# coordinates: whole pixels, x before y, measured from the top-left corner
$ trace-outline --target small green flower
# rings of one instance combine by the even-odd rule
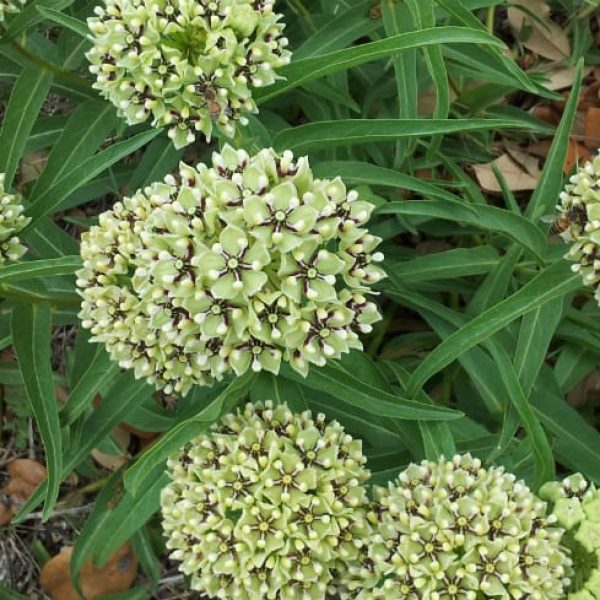
[[[591,161],[587,162],[576,174],[571,177],[565,189],[560,196],[561,203],[557,208],[561,213],[557,222],[560,226],[562,239],[571,245],[570,249],[565,258],[577,262],[572,267],[573,271],[581,273],[584,283],[595,290],[596,300],[600,301],[600,154]]]
[[[586,481],[581,474],[575,474],[560,482],[549,482],[540,489],[540,495],[551,504],[555,516],[559,524],[566,530],[561,542],[567,550],[572,560],[570,576],[572,581],[568,591],[568,600],[600,600],[600,491],[592,484]]]
[[[0,22],[4,22],[7,13],[16,13],[20,11],[22,7],[28,0],[0,0]]]
[[[284,405],[275,406],[270,402],[247,406],[242,413],[228,415],[208,433],[200,436],[167,462],[172,482],[163,490],[161,498],[163,525],[172,559],[181,562],[180,570],[191,577],[191,587],[214,598],[248,600],[301,599],[324,600],[335,584],[335,579],[346,564],[357,560],[370,529],[367,517],[367,497],[363,485],[369,477],[360,441],[352,439],[337,422],[326,422],[324,415],[294,414]]]
[[[556,519],[546,517],[546,504],[535,497],[525,485],[500,468],[483,469],[480,461],[466,454],[447,461],[443,458],[437,462],[423,461],[420,465],[412,464],[387,488],[375,488],[375,502],[371,516],[375,531],[358,560],[341,573],[342,598],[402,600],[477,600],[485,598],[523,599],[536,598],[540,600],[563,599],[565,586],[569,584],[566,574],[570,561],[560,546],[561,530],[551,525]]]
[[[21,194],[11,194],[4,190],[5,175],[0,173],[0,266],[8,261],[14,261],[19,259],[24,255],[27,250],[25,246],[21,244],[18,235],[27,225],[31,219],[23,215],[24,209]]]
[[[319,366],[353,349],[362,349],[360,334],[369,333],[380,315],[376,305],[368,299],[370,287],[385,275],[377,264],[383,256],[375,250],[380,241],[364,228],[373,208],[353,191],[347,191],[341,180],[314,180],[306,157],[295,161],[289,151],[280,156],[267,149],[253,156],[225,145],[222,154],[213,154],[213,167],[180,165],[178,181],[172,176],[139,191],[99,216],[99,224],[83,235],[81,249],[84,267],[78,274],[78,285],[83,299],[81,315],[83,327],[91,329],[94,340],[105,344],[113,359],[168,392],[186,393],[194,384],[207,385],[230,372],[241,374],[249,370],[277,373],[283,360],[305,376],[311,364]]]
[[[191,144],[200,131],[209,141],[214,125],[227,136],[233,137],[237,122],[248,123],[244,113],[258,112],[252,96],[252,88],[269,86],[277,80],[276,69],[289,63],[291,54],[286,49],[287,39],[281,35],[285,26],[280,23],[281,15],[274,12],[274,0],[104,0],[104,6],[95,8],[96,16],[87,20],[94,44],[87,54],[91,72],[97,77],[94,87],[117,107],[119,113],[131,125],[151,119],[155,127],[168,127],[168,133],[177,148]]]

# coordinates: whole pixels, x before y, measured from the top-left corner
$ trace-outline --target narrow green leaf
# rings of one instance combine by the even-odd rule
[[[525,215],[535,222],[546,213],[552,213],[556,205],[563,182],[563,167],[571,133],[575,120],[583,75],[584,61],[582,58],[578,64],[570,94],[560,123],[554,136],[550,150],[546,159],[542,175],[530,200]]]
[[[403,50],[434,45],[457,43],[488,44],[494,46],[502,47],[503,43],[495,37],[483,32],[461,27],[437,27],[420,31],[405,33],[377,41],[356,46],[322,55],[294,61],[278,73],[285,79],[268,88],[262,88],[254,92],[254,96],[259,104],[312,80],[370,62],[381,58],[385,58]]]
[[[344,48],[352,42],[367,35],[381,26],[378,20],[369,18],[369,9],[372,5],[372,0],[361,0],[349,7],[345,12],[341,12],[333,18],[328,20],[298,47],[294,51],[294,60],[299,60]]]
[[[408,386],[408,397],[414,396],[427,380],[453,361],[464,352],[485,340],[519,317],[555,298],[561,297],[581,287],[580,275],[572,273],[568,264],[560,262],[546,268],[532,280],[512,295],[480,314],[459,330],[445,339],[414,371]]]
[[[126,419],[128,414],[135,410],[137,406],[146,400],[153,390],[143,382],[135,380],[131,373],[127,372],[114,379],[114,384],[106,393],[102,401],[88,417],[83,421],[76,440],[72,440],[72,446],[65,456],[60,480],[64,480],[79,464],[87,458],[92,449],[98,446],[112,431],[115,427]],[[44,482],[24,504],[15,518],[16,522],[20,522],[26,514],[38,505],[46,491],[46,482]]]
[[[131,541],[133,549],[145,574],[150,578],[151,584],[151,589],[155,590],[161,575],[162,567],[161,563],[155,553],[147,527],[142,527],[132,536]]]
[[[392,56],[392,61],[394,68],[397,93],[397,116],[401,119],[416,119],[418,115],[418,105],[419,89],[417,73],[417,49],[409,49]],[[388,38],[397,35],[418,29],[408,6],[404,3],[381,2],[381,9],[385,32]],[[417,142],[414,138],[402,138],[396,141],[394,166],[398,168],[414,152]]]
[[[3,119],[2,128],[0,132],[0,172],[5,173],[5,188],[10,188],[19,163],[39,112],[48,94],[52,80],[52,73],[37,69],[25,69],[15,82]]]
[[[313,171],[317,177],[328,177],[333,178],[340,176],[347,184],[362,184],[403,189],[415,192],[426,198],[439,198],[451,202],[457,202],[464,206],[470,208],[459,197],[433,184],[395,170],[357,161],[325,161],[317,164],[313,167]]]
[[[426,457],[430,460],[436,461],[443,456],[450,458],[456,454],[456,447],[451,430],[447,422],[434,422],[420,421],[419,425]],[[389,360],[386,364],[392,370],[403,390],[404,390],[411,374],[395,362]],[[418,396],[419,401],[430,404],[433,404],[432,400],[422,391]]]
[[[30,195],[35,203],[38,196],[45,190],[51,187],[72,169],[74,169],[97,150],[117,124],[114,108],[108,103],[96,101],[90,101],[81,104],[71,115],[59,139],[48,156],[48,160],[43,172],[35,183]]]
[[[36,422],[45,449],[47,472],[44,512],[44,519],[49,516],[58,497],[62,468],[62,442],[57,403],[55,399],[51,363],[51,330],[52,318],[50,306],[46,304],[26,304],[14,309],[11,324],[13,343],[27,393]]]
[[[157,465],[163,465],[170,454],[182,447],[216,421],[226,409],[225,407],[232,406],[247,394],[255,374],[250,372],[236,378],[211,402],[196,414],[178,423],[144,451],[127,471],[124,479],[127,490],[135,496],[140,488],[147,482],[149,477]]]
[[[428,254],[416,257],[404,262],[397,262],[393,260],[388,260],[388,264],[392,266],[394,275],[405,283],[412,283],[432,281],[449,278],[455,278],[486,273],[498,266],[499,257],[495,250],[489,246],[481,246],[471,249],[459,248],[433,254]],[[383,285],[387,285],[384,280]]]
[[[80,256],[65,256],[65,257],[19,262],[0,267],[0,283],[12,283],[18,281],[54,275],[71,274],[81,267],[81,260]]]
[[[404,420],[444,421],[457,419],[463,416],[460,412],[446,407],[425,404],[421,402],[407,399],[372,386],[357,378],[335,361],[329,361],[325,366],[311,369],[309,376],[305,379],[287,366],[282,371],[284,376],[307,387],[331,394],[343,403],[354,406],[380,416]]]
[[[540,229],[528,220],[509,211],[496,207],[484,205],[463,205],[465,208],[437,200],[422,200],[414,201],[393,202],[385,205],[378,209],[378,214],[395,214],[425,216],[444,219],[472,225],[482,229],[503,234],[532,252],[541,261],[547,246],[547,239]]]
[[[508,397],[516,410],[527,433],[533,455],[536,476],[533,489],[537,490],[544,483],[554,479],[554,460],[550,444],[540,423],[524,392],[508,353],[498,344],[490,344],[489,349],[508,390]]]
[[[600,433],[588,423],[584,419],[575,409],[566,402],[550,368],[544,365],[540,376],[537,380],[532,397],[532,401],[537,416],[546,429],[555,436],[555,452],[560,462],[569,467],[574,471],[581,471],[589,480],[600,481]]]
[[[508,129],[521,129],[532,130],[532,126],[517,119],[487,119],[472,118],[468,119],[343,119],[332,121],[318,121],[283,130],[275,136],[274,147],[279,150],[291,149],[297,153],[326,148],[373,142],[395,141],[401,138],[427,136],[474,131]],[[537,130],[541,133],[551,133],[553,129],[542,123]]]
[[[296,412],[301,412],[307,410],[308,406],[301,386],[295,382],[286,379],[267,372],[261,372],[250,390],[250,397],[252,402],[263,402],[266,400],[272,400],[277,404],[287,403],[290,408]]]
[[[72,424],[88,407],[91,403],[94,397],[104,389],[107,383],[113,380],[118,376],[120,369],[117,363],[111,359],[102,346],[97,345],[97,349],[93,359],[90,362],[87,368],[71,391],[61,411],[61,417],[66,425]]]
[[[37,2],[31,4],[23,9],[21,13],[16,16],[11,22],[9,26],[0,39],[0,44],[6,44],[44,20],[44,18],[39,11],[39,7],[49,7],[56,10],[60,10],[71,5],[76,0],[37,0]]]
[[[71,194],[80,187],[120,160],[131,154],[150,141],[159,134],[160,130],[152,129],[131,137],[115,144],[82,162],[70,169],[48,189],[42,191],[29,208],[27,212],[32,219],[28,229],[34,226],[45,216],[59,210],[62,202]]]
[[[562,318],[564,298],[559,297],[532,311],[524,316],[520,327],[518,340],[514,355],[515,370],[522,386],[524,394],[528,398],[542,366],[545,362],[548,349],[557,328]]]
[[[54,144],[61,134],[68,119],[66,116],[60,115],[49,117],[41,117],[37,119],[29,136],[24,149],[24,155],[31,153]]]
[[[128,192],[132,194],[136,191],[151,183],[161,180],[177,166],[183,154],[183,149],[176,150],[171,139],[166,136],[161,136],[156,138],[150,143],[138,165],[131,176],[128,187]]]
[[[90,34],[90,32],[86,24],[78,19],[57,10],[40,5],[36,5],[36,9],[43,17],[71,30],[78,34],[86,40]]]

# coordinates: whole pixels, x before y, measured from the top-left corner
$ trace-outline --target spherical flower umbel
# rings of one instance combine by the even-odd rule
[[[594,288],[596,298],[600,303],[600,154],[591,161],[587,162],[571,179],[560,196],[561,204],[557,207],[562,213],[555,223],[563,240],[571,245],[566,257],[577,262],[572,267],[573,271],[581,273],[585,284]]]
[[[326,422],[324,415],[294,414],[284,405],[266,404],[250,405],[241,412],[227,416],[207,434],[202,434],[167,463],[172,482],[163,490],[161,498],[163,525],[171,558],[181,562],[180,570],[191,578],[191,587],[213,598],[244,600],[324,600],[339,565],[355,559],[368,532],[366,493],[362,485],[369,477],[360,441],[352,439],[338,422]]]
[[[4,189],[5,179],[5,175],[0,173],[0,266],[8,261],[15,261],[22,257],[26,251],[26,247],[22,244],[17,236],[25,226],[29,223],[30,219],[23,214],[24,210],[22,203],[22,197],[18,194],[10,194]]]
[[[83,326],[91,329],[94,341],[105,343],[113,359],[166,391],[185,394],[193,384],[207,385],[231,371],[239,375],[250,369],[278,372],[282,359],[304,375],[311,364],[320,366],[353,348],[362,349],[359,334],[371,331],[371,324],[381,318],[375,304],[368,299],[369,286],[385,276],[377,264],[384,257],[374,250],[380,240],[363,229],[374,205],[361,200],[339,180],[314,179],[306,157],[294,161],[290,151],[280,156],[266,149],[251,157],[245,152],[226,146],[221,154],[213,154],[213,167],[180,165],[179,174],[147,187],[100,215],[99,224],[82,236],[81,250],[84,267],[78,274],[82,305]]]
[[[0,0],[0,22],[3,22],[5,20],[6,14],[19,12],[27,0]]]
[[[155,127],[167,127],[176,147],[182,147],[193,142],[198,131],[210,139],[213,125],[231,138],[235,132],[236,122],[247,123],[244,113],[258,112],[252,97],[252,88],[272,85],[277,78],[276,69],[290,62],[290,52],[286,50],[287,40],[282,34],[281,15],[274,12],[274,0],[105,0],[105,6],[95,8],[96,16],[87,20],[94,44],[87,56],[91,64],[90,70],[96,77],[95,88],[116,106],[120,114],[131,124],[140,123],[150,118]]]
[[[540,496],[551,504],[553,513],[558,520],[558,524],[566,530],[561,542],[567,548],[573,564],[570,572],[571,584],[568,589],[567,600],[600,600],[600,490],[585,480],[581,474],[575,474],[560,482],[549,482],[540,489]]]
[[[479,600],[483,598],[563,600],[569,559],[560,549],[561,530],[552,526],[554,518],[546,516],[546,505],[532,494],[525,484],[500,468],[483,468],[480,461],[467,454],[451,459],[410,465],[389,488],[376,488],[374,517],[376,533],[368,545],[368,560],[350,569],[349,588],[357,591],[354,597],[364,600],[382,599],[389,600]]]

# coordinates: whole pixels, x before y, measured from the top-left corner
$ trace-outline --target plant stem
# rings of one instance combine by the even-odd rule
[[[486,20],[486,28],[489,33],[493,35],[494,31],[495,21],[496,7],[497,6],[493,5],[488,8]]]
[[[43,70],[50,71],[55,75],[63,79],[69,80],[75,83],[79,86],[90,88],[91,86],[90,82],[86,79],[67,71],[62,70],[56,66],[49,63],[37,55],[31,52],[25,47],[13,40],[11,40],[10,45],[25,58],[30,62],[34,64]]]

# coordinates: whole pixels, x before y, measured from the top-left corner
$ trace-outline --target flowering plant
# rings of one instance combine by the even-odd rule
[[[172,481],[163,491],[161,499],[163,522],[171,558],[181,562],[181,570],[191,577],[191,588],[221,599],[324,599],[338,568],[357,557],[369,528],[366,517],[366,491],[362,485],[369,477],[359,440],[353,440],[337,422],[326,423],[324,415],[293,414],[287,406],[267,403],[247,406],[243,411],[228,415],[208,433],[193,440],[191,446],[170,459],[168,465]]]
[[[129,124],[140,123],[150,118],[155,127],[166,127],[177,148],[193,143],[198,132],[210,139],[214,125],[229,137],[234,136],[236,122],[247,123],[244,113],[258,112],[252,97],[252,88],[271,85],[276,79],[276,69],[289,63],[290,54],[286,49],[287,39],[282,36],[281,15],[273,11],[274,0],[136,0],[107,0],[105,7],[97,6],[95,16],[87,20],[94,39],[94,46],[87,54],[91,71],[97,78],[94,85],[104,97],[111,101]]]
[[[361,562],[349,569],[349,591],[356,590],[358,599],[417,600],[424,598],[456,600],[475,600],[479,598],[518,598],[563,599],[565,587],[569,582],[566,573],[570,561],[560,548],[561,530],[553,525],[555,517],[547,517],[545,503],[535,497],[525,484],[499,467],[483,468],[481,462],[467,454],[455,456],[452,460],[427,461],[411,465],[401,473],[397,481],[375,491],[375,533]]]
[[[600,491],[580,474],[575,474],[559,482],[547,482],[540,491],[540,495],[551,504],[553,514],[565,532],[562,538],[562,543],[568,552],[573,564],[570,573],[572,581],[568,589],[568,600],[595,600],[600,598]]]
[[[91,328],[94,340],[105,343],[113,358],[166,391],[186,393],[193,384],[209,384],[231,370],[239,375],[248,370],[278,372],[282,359],[305,376],[310,364],[318,365],[360,346],[359,334],[368,332],[380,316],[374,303],[368,299],[369,286],[382,279],[381,254],[375,251],[380,240],[363,229],[374,207],[346,189],[343,181],[314,179],[306,157],[295,161],[290,151],[280,156],[268,149],[252,157],[227,145],[221,154],[213,154],[212,167],[180,165],[179,180],[172,176],[133,195],[100,216],[100,223],[83,236],[81,250],[85,267],[77,274],[83,300],[81,315],[84,327]]]
[[[24,208],[22,201],[22,197],[18,194],[11,194],[6,191],[4,186],[5,178],[4,174],[0,174],[0,265],[8,261],[15,261],[21,258],[25,253],[27,249],[19,240],[18,235],[27,225],[30,219],[23,214]]]

